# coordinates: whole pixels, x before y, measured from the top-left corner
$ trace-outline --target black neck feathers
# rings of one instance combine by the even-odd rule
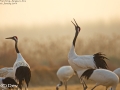
[[[17,42],[19,41],[15,41],[15,49],[18,54],[19,52],[17,45]]]
[[[78,34],[78,32],[76,31],[74,39],[73,40],[73,44],[75,48],[75,44]]]

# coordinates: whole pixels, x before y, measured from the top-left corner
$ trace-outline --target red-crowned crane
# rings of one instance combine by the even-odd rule
[[[74,71],[71,66],[63,66],[59,68],[57,72],[57,77],[59,78],[60,82],[56,87],[56,90],[59,90],[59,87],[62,86],[63,83],[65,86],[65,90],[67,90],[67,81],[74,75],[75,75]]]
[[[2,88],[2,90],[7,89],[11,89],[9,90],[14,89],[18,89],[18,84],[17,83],[13,78],[7,77],[3,78],[5,77],[0,77],[0,88]]]
[[[82,69],[88,69],[92,68],[93,69],[100,68],[107,69],[108,66],[107,65],[105,61],[105,59],[108,59],[103,55],[105,54],[97,53],[93,55],[77,55],[75,51],[75,43],[78,35],[81,29],[76,22],[74,18],[75,24],[71,21],[75,27],[75,32],[76,30],[75,34],[72,44],[71,48],[68,55],[68,61],[71,66],[75,71],[76,72]],[[83,80],[81,80],[81,78],[79,79],[83,82],[83,86],[84,90],[88,89],[87,88],[87,85],[85,84]]]
[[[78,71],[77,73],[80,78],[85,79],[83,78],[91,80],[96,82],[96,85],[90,90],[94,90],[97,86],[101,85],[106,86],[106,90],[110,87],[110,90],[116,90],[116,88],[119,82],[119,77],[113,72],[109,70],[105,69],[87,69],[89,70],[85,70],[84,73],[83,71],[81,76],[81,71]]]
[[[17,54],[17,58],[13,66],[13,70],[15,71],[15,79],[19,82],[18,86],[19,86],[21,90],[22,88],[24,81],[26,85],[25,89],[27,89],[31,78],[31,73],[29,64],[25,61],[18,49],[17,43],[18,45],[18,40],[17,36],[12,36],[14,37],[9,37],[5,39],[11,39],[15,41],[15,49]]]

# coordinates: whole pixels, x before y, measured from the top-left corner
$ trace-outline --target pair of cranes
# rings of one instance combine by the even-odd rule
[[[14,37],[5,38],[7,39],[11,39],[15,41],[15,49],[17,54],[17,58],[13,66],[14,67],[7,67],[0,69],[0,72],[1,76],[0,74],[1,79],[0,77],[1,83],[2,84],[10,84],[13,85],[11,84],[15,85],[19,85],[16,87],[18,87],[22,90],[22,86],[23,86],[25,82],[25,90],[27,90],[31,77],[31,73],[29,64],[26,62],[19,51],[18,46],[17,47],[18,40],[17,36],[12,36]],[[1,87],[5,89],[6,88],[8,87]],[[7,88],[11,88],[13,87],[9,87]]]
[[[71,66],[64,66],[60,68],[57,72],[57,75],[60,81],[60,82],[61,83],[56,86],[56,90],[58,90],[60,85],[61,87],[62,83],[64,83],[65,87],[65,90],[67,90],[67,82],[74,74],[75,73],[77,74],[79,78],[81,83],[82,83],[84,90],[88,89],[87,88],[87,86],[85,82],[84,83],[84,79],[90,79],[96,82],[96,84],[91,90],[95,89],[97,86],[101,85],[106,86],[106,90],[107,90],[109,86],[111,89],[109,90],[116,90],[117,84],[119,83],[119,79],[117,75],[120,75],[118,74],[120,70],[116,70],[116,72],[115,73],[111,71],[105,69],[109,68],[108,67],[106,62],[104,61],[107,59],[104,54],[98,53],[97,53],[93,55],[82,55],[80,56],[76,54],[75,49],[75,43],[78,35],[81,29],[78,25],[76,21],[75,22],[75,18],[74,21],[75,23],[74,23],[71,21],[75,27],[75,32],[76,30],[75,34],[72,44],[71,48],[68,55],[68,61],[70,65]]]

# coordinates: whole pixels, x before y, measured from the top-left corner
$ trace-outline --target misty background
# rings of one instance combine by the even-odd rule
[[[32,78],[30,83],[30,87],[31,86],[56,85],[59,81],[56,75],[57,70],[64,65],[69,65],[67,59],[68,61],[68,53],[72,44],[72,41],[75,34],[75,30],[73,25],[71,21],[74,17],[81,28],[81,30],[76,41],[76,45],[75,50],[78,55],[92,55],[98,52],[104,53],[109,60],[107,60],[108,65],[110,70],[114,70],[116,68],[120,67],[120,47],[119,49],[120,43],[120,10],[119,12],[120,4],[119,0],[114,1],[110,0],[103,1],[105,0],[98,1],[94,0],[90,1],[84,1],[76,0],[76,3],[72,0],[60,1],[53,0],[49,1],[50,0],[41,1],[35,0],[37,1],[28,0],[24,3],[19,3],[16,5],[11,6],[7,5],[0,5],[0,15],[1,13],[0,22],[0,68],[5,67],[12,67],[16,59],[16,55],[15,48],[13,40],[6,40],[5,37],[18,36],[18,47],[25,60],[28,62],[31,67],[32,74]],[[79,79],[75,76],[67,83],[74,84],[79,83]]]

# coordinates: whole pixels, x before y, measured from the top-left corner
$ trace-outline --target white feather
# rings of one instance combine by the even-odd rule
[[[79,71],[79,70],[84,68],[84,69],[86,68],[87,69],[87,68],[93,68],[94,69],[97,67],[95,66],[94,59],[93,59],[93,55],[82,55],[80,56],[75,53],[73,49],[74,46],[72,46],[72,50],[71,49],[68,56],[68,61],[69,63],[75,71]],[[74,52],[73,54],[72,52]],[[72,51],[73,50],[73,51]]]
[[[13,66],[13,69],[16,71],[17,68],[21,66],[26,66],[30,68],[29,64],[26,62],[20,53],[17,53],[17,58]]]
[[[15,73],[13,69],[13,67],[3,67],[5,68],[1,68],[0,71],[0,77],[8,77],[15,78]]]
[[[69,80],[74,74],[74,71],[71,66],[62,66],[62,68],[61,66],[57,72],[57,75],[60,81],[64,82]]]
[[[111,85],[112,90],[115,90],[117,86],[117,85],[119,82],[119,77],[113,72],[109,70],[103,69],[96,69],[96,71],[95,69],[89,78],[91,80],[97,83],[95,84],[97,85],[101,85],[106,86],[106,88],[110,87]],[[81,71],[79,71],[77,72],[79,77],[81,77]],[[84,69],[84,71],[85,71],[85,70]]]
[[[120,68],[118,68],[113,71],[113,72],[117,74],[120,79]]]

